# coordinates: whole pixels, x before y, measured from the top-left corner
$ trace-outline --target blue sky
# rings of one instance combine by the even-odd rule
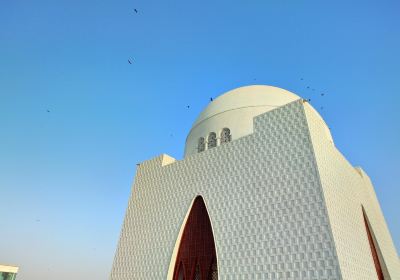
[[[91,0],[27,1],[2,1],[0,5],[0,226],[0,263],[13,263],[22,267],[18,280],[108,279],[109,274],[137,163],[165,152],[178,159],[182,157],[186,135],[195,119],[211,98],[240,85],[265,84],[282,87],[309,99],[330,126],[336,145],[353,165],[361,165],[371,177],[396,246],[400,251],[399,184],[395,177],[400,173],[400,54],[400,2],[392,0],[377,1],[196,1],[95,1]]]

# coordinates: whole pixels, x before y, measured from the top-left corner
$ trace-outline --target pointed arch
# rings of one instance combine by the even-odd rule
[[[183,269],[186,276],[185,280],[208,280],[207,276],[212,274],[212,268],[217,269],[217,261],[215,243],[210,220],[203,198],[201,196],[197,196],[194,200],[186,218],[182,235],[178,239],[179,243],[173,270],[172,277],[173,280],[182,280],[178,278],[183,263],[184,264]]]
[[[363,218],[369,243],[371,253],[374,263],[375,268],[378,278],[378,280],[385,280],[383,268],[387,270],[383,262],[383,266],[380,259],[382,259],[382,256],[380,256],[380,251],[378,245],[375,240],[374,235],[369,223],[364,207],[362,205],[362,208]]]

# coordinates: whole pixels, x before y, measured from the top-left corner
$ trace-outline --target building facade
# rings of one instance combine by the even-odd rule
[[[309,103],[292,93],[279,88],[267,86],[249,86],[232,90],[213,101],[199,116],[187,137],[184,159],[178,161],[166,154],[141,163],[138,167],[111,273],[111,280],[152,279],[184,280],[227,279],[248,280],[255,279],[342,279],[351,280],[400,279],[400,262],[369,177],[361,168],[353,167],[336,148],[327,125]]]
[[[0,264],[0,280],[15,280],[18,271],[18,267],[15,266],[3,265]]]

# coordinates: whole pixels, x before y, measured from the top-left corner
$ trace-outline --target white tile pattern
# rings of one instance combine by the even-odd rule
[[[325,165],[320,158],[324,156],[324,147],[313,148],[320,132],[313,126],[310,132],[307,121],[303,101],[299,100],[257,116],[254,120],[254,133],[200,153],[191,155],[180,161],[173,162],[170,157],[164,155],[142,163],[137,171],[111,274],[111,280],[154,279],[167,279],[171,258],[182,223],[194,198],[198,195],[202,195],[206,204],[213,228],[218,261],[218,278],[226,280],[281,279],[293,280],[298,279],[332,280],[347,279],[377,279],[364,277],[371,272],[370,268],[361,266],[370,264],[357,259],[360,264],[353,264],[351,257],[353,248],[344,246],[347,241],[340,238],[355,238],[345,234],[337,234],[347,221],[340,222],[331,229],[330,223],[337,223],[342,214],[353,215],[346,210],[335,211],[331,209],[340,195],[331,190],[340,178],[328,178],[333,171],[323,171]],[[377,211],[366,208],[374,227],[381,226],[372,211]],[[338,258],[334,241],[338,243],[338,252],[344,256]],[[364,248],[356,252],[360,254],[370,253]],[[329,185],[324,192],[321,183]],[[325,160],[330,160],[331,154],[327,153]],[[328,220],[328,214],[335,216]],[[325,173],[321,179],[319,172]],[[366,240],[360,238],[365,246]],[[316,162],[322,165],[318,169]],[[349,165],[342,168],[353,168]],[[387,232],[382,237],[387,238]],[[381,238],[380,232],[376,237]]]
[[[305,104],[305,111],[308,122],[323,189],[338,256],[343,279],[358,280],[378,279],[372,257],[362,214],[362,205],[364,207],[382,255],[380,261],[384,269],[385,280],[400,280],[400,267],[397,254],[369,177],[359,168],[354,168],[336,148],[325,135],[325,124],[313,111],[310,105]]]

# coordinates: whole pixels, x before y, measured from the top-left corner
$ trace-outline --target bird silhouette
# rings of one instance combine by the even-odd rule
[[[300,80],[304,80],[302,77]]]
[[[129,58],[128,60],[128,63],[131,64],[132,64],[132,62]]]
[[[47,113],[49,113],[51,111],[47,109]]]
[[[138,13],[138,10],[136,9],[133,10],[135,11],[133,12]]]
[[[188,106],[187,104],[187,108],[190,108],[189,104]]]
[[[307,89],[311,88],[309,87],[311,86],[307,86]]]
[[[210,101],[213,101],[213,99],[214,98],[210,97]]]
[[[311,102],[311,99],[308,99],[309,102]]]
[[[321,93],[321,96],[324,96],[324,93]]]

